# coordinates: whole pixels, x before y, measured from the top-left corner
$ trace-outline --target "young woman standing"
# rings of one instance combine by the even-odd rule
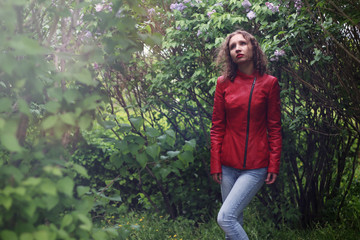
[[[215,182],[220,183],[223,203],[217,218],[218,223],[225,233],[227,239],[239,240],[249,238],[243,228],[243,211],[264,183],[269,184],[275,183],[279,170],[282,140],[281,131],[280,90],[277,78],[266,74],[266,58],[257,41],[252,35],[245,31],[238,30],[228,35],[220,49],[217,61],[223,68],[223,74],[218,79],[215,93],[211,132],[211,174]]]

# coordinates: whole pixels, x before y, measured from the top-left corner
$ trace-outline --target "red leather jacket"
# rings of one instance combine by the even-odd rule
[[[259,74],[251,75],[247,75],[239,71],[233,82],[227,79],[222,76],[218,78],[215,94],[212,121],[212,126],[210,131],[211,143],[211,174],[217,173],[221,173],[221,165],[228,166],[239,169],[253,169],[267,167],[269,172],[278,174],[279,170],[282,143],[281,128],[280,95],[280,88],[276,78],[265,74],[261,76]]]

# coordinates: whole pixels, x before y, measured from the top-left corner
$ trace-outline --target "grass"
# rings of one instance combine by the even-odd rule
[[[172,220],[165,216],[154,214],[129,212],[129,214],[118,217],[110,217],[105,220],[103,220],[101,224],[103,228],[112,228],[117,230],[120,234],[120,239],[127,240],[164,240],[168,239],[177,240],[219,240],[224,239],[224,234],[214,219],[206,223],[195,223],[195,221],[183,218]],[[346,223],[334,224],[328,224],[324,226],[316,226],[312,229],[293,229],[286,226],[279,226],[275,227],[271,221],[265,221],[261,220],[257,212],[249,210],[245,213],[245,229],[248,235],[251,240],[277,239],[286,240],[356,240],[360,239],[360,231],[358,226],[357,229],[347,227]]]

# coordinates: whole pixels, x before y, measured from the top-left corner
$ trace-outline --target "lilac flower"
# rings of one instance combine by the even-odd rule
[[[152,8],[148,9],[148,11],[149,15],[153,15],[151,14],[155,13],[155,9],[153,8]]]
[[[215,10],[213,10],[209,12],[208,11],[207,15],[210,19],[211,17],[211,15],[217,11]]]
[[[170,5],[170,9],[173,10],[177,10],[181,12],[186,8],[188,7],[186,6],[182,3],[174,3]]]
[[[299,11],[302,7],[302,1],[300,0],[294,0],[294,4],[295,8]]]
[[[96,12],[99,12],[103,10],[104,9],[104,5],[102,4],[96,4],[95,7]]]
[[[248,19],[250,20],[256,17],[256,16],[255,12],[251,11],[250,10],[247,14]]]
[[[182,2],[187,3],[188,3],[192,0],[185,0]]]
[[[106,3],[106,1],[102,1],[102,3],[96,4],[95,7],[95,11],[98,12],[106,10],[111,11],[112,11],[112,3],[110,2],[111,3]]]
[[[202,31],[200,30],[198,30],[197,34],[198,38],[202,33]]]
[[[92,37],[92,33],[90,31],[86,31],[84,35],[85,38],[91,38]]]
[[[279,50],[275,50],[274,53],[275,56],[284,56],[285,55],[285,51],[281,49]]]
[[[124,9],[120,8],[119,9],[115,15],[116,18],[121,18],[125,16],[123,12],[123,10]]]
[[[245,0],[242,2],[242,6],[246,9],[248,10],[251,6],[251,2],[250,4],[249,0]]]
[[[265,4],[273,13],[278,12],[279,12],[279,6],[275,6],[271,3],[267,2]]]
[[[177,30],[181,30],[181,26],[179,24],[176,28]]]
[[[274,52],[274,56],[276,57],[270,58],[270,61],[277,61],[280,59],[278,58],[285,55],[285,51],[281,49],[279,50],[275,50]]]

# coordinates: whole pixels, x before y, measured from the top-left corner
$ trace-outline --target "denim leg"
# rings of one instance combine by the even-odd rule
[[[242,226],[243,224],[243,212],[245,208],[263,185],[266,178],[267,168],[248,170],[240,170],[224,166],[222,168],[222,177],[221,188],[223,204],[218,214],[217,222],[226,234],[226,239],[236,239],[234,240],[248,239],[248,237]]]

